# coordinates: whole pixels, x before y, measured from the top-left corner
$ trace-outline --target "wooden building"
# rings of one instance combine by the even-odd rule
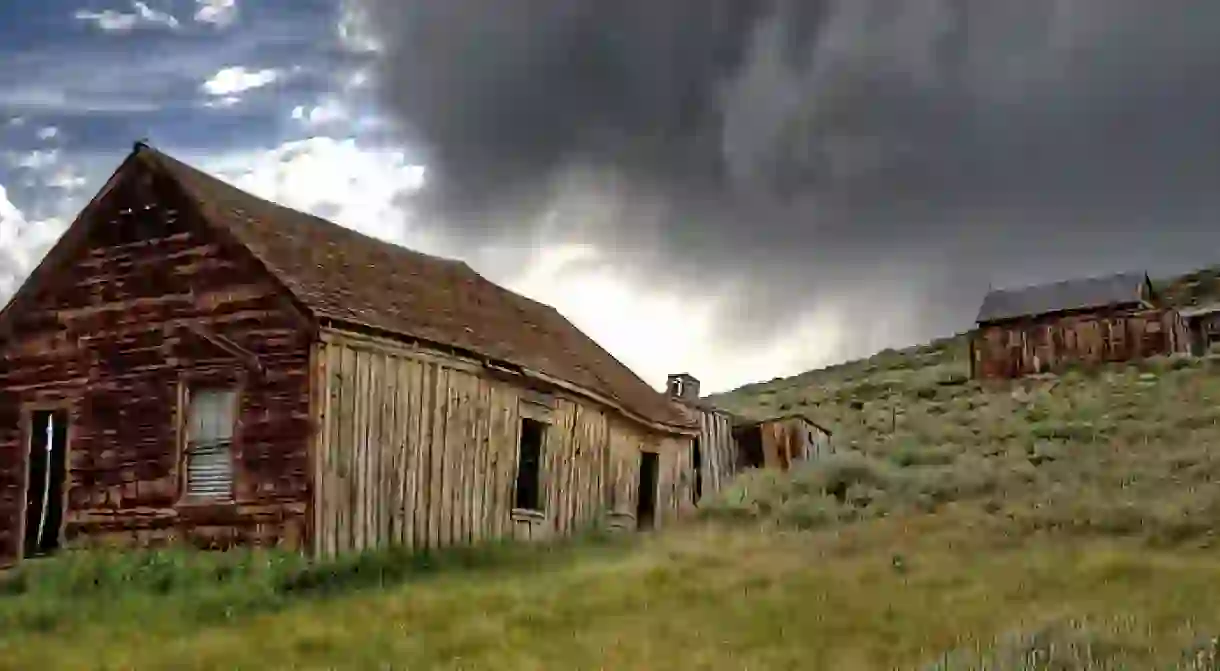
[[[1188,335],[1190,353],[1196,356],[1202,356],[1208,353],[1220,344],[1220,303],[1203,304],[1183,307],[1178,310]]]
[[[739,421],[733,428],[733,434],[738,447],[739,468],[773,468],[787,471],[796,463],[816,460],[832,453],[831,431],[808,417],[800,414],[791,414],[762,420]]]
[[[1039,372],[1056,370],[1073,363],[1094,364],[1129,360],[1186,351],[1188,343],[1182,319],[1176,311],[1162,306],[1147,274],[1141,272],[1066,281],[1020,289],[995,290],[988,293],[981,306],[970,342],[971,375],[977,378],[1014,378]]]
[[[736,419],[732,414],[709,403],[699,397],[699,380],[688,373],[670,374],[667,383],[667,395],[699,426],[699,435],[692,444],[692,463],[694,482],[691,492],[693,504],[697,505],[705,497],[713,495],[725,488],[740,469],[738,447],[733,435],[733,426]]]
[[[647,527],[680,514],[692,497],[692,445],[701,427],[552,309],[494,285],[463,263],[415,253],[248,194],[139,143],[0,313],[0,557],[7,561],[88,542],[144,545],[180,541],[214,549],[239,544],[291,547],[323,556],[389,545],[431,548],[503,537],[544,538],[573,532],[617,516]]]

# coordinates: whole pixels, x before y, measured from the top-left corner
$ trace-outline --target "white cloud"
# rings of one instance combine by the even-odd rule
[[[201,87],[203,91],[210,95],[220,97],[229,96],[266,86],[276,81],[280,75],[279,71],[274,69],[249,70],[241,66],[225,67],[218,71],[209,79],[203,83]]]
[[[147,3],[136,0],[131,3],[132,12],[122,12],[114,10],[106,10],[99,12],[87,10],[78,10],[73,14],[74,18],[80,21],[93,23],[98,29],[107,32],[123,33],[131,31],[138,27],[154,27],[175,29],[180,26],[179,21],[171,14],[153,9]]]
[[[8,125],[15,127],[23,126],[26,122],[25,118],[20,116],[16,116],[8,119]]]
[[[401,195],[416,189],[423,183],[425,169],[409,160],[404,152],[395,149],[361,147],[354,140],[319,136],[290,142],[265,151],[236,153],[225,156],[201,158],[199,166],[257,195],[294,208],[310,212],[375,237],[408,244],[422,251],[437,251],[436,240],[409,226],[396,202]]]
[[[222,109],[232,107],[238,104],[241,99],[237,96],[224,96],[226,97],[216,98],[203,102],[204,107]]]
[[[86,179],[70,167],[65,166],[60,168],[50,175],[46,182],[47,186],[54,188],[73,191],[83,187],[88,183]]]
[[[348,119],[350,115],[346,107],[337,100],[329,99],[315,106],[298,106],[293,109],[291,115],[294,120],[300,121],[307,126],[319,126]]]
[[[40,221],[29,221],[21,210],[9,200],[5,187],[0,183],[0,305],[4,304],[66,227],[64,221],[56,219]]]
[[[340,8],[340,16],[336,29],[341,45],[348,50],[359,53],[373,53],[381,51],[383,46],[375,36],[370,24],[371,19],[369,13],[360,3],[353,0],[342,0]]]
[[[193,19],[199,23],[211,24],[221,28],[229,26],[235,21],[237,14],[237,5],[236,0],[196,0],[197,8]]]
[[[36,150],[23,154],[18,154],[12,151],[8,155],[9,162],[16,167],[36,171],[44,170],[54,166],[58,163],[60,156],[59,150],[55,149],[49,149],[45,150]]]
[[[38,130],[36,136],[41,140],[49,140],[57,137],[59,130],[53,126],[47,126]]]
[[[588,244],[555,244],[531,249],[519,244],[481,250],[478,265],[504,268],[515,266],[526,270],[488,275],[512,290],[554,307],[656,389],[663,389],[667,374],[687,371],[701,380],[701,393],[712,393],[828,363],[827,354],[834,351],[842,336],[831,313],[823,311],[802,323],[795,323],[783,338],[748,349],[729,346],[717,337],[715,313],[721,307],[717,299],[689,295],[680,289],[659,285],[655,278],[638,277],[632,269],[616,265],[605,251]]]

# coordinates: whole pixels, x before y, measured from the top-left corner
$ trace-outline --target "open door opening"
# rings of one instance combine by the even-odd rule
[[[29,415],[29,425],[25,526],[23,555],[28,558],[52,553],[59,548],[62,529],[66,465],[68,414],[65,409],[33,410]]]
[[[658,483],[658,473],[659,455],[654,452],[642,452],[641,455],[638,487],[636,516],[638,529],[652,529],[655,525],[656,506]]]
[[[735,436],[739,445],[738,464],[740,468],[761,468],[765,466],[765,456],[763,446],[761,426],[754,425],[743,429],[737,432]]]
[[[702,457],[700,439],[697,437],[693,439],[692,450],[692,466],[694,473],[694,484],[692,492],[692,497],[693,503],[697,506],[702,499],[703,491],[703,476]]]

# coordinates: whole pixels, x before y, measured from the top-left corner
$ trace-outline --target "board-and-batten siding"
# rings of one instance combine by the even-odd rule
[[[574,532],[605,521],[609,511],[634,515],[640,451],[660,452],[658,520],[671,519],[690,496],[691,478],[679,477],[690,468],[690,438],[651,433],[590,402],[556,395],[543,397],[490,375],[480,364],[431,350],[411,347],[389,340],[324,328],[315,358],[315,380],[320,380],[315,443],[314,551],[322,557],[392,545],[429,549],[501,538],[538,539]],[[523,416],[547,420],[540,479],[544,510],[539,513],[513,510],[520,422]]]
[[[737,445],[732,434],[733,425],[731,416],[723,412],[699,411],[700,443],[703,477],[703,498],[708,498],[726,487],[737,473],[739,467]]]

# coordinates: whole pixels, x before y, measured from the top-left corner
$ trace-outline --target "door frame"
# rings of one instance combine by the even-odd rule
[[[28,504],[30,468],[30,448],[32,436],[32,417],[35,412],[63,410],[68,416],[64,444],[64,479],[61,495],[61,519],[56,534],[61,548],[65,541],[64,532],[68,518],[69,493],[71,477],[71,461],[72,443],[74,431],[72,417],[74,402],[70,400],[57,401],[34,401],[21,403],[21,434],[22,494],[17,539],[18,544],[15,561],[19,562],[26,559],[25,539],[28,514]]]

